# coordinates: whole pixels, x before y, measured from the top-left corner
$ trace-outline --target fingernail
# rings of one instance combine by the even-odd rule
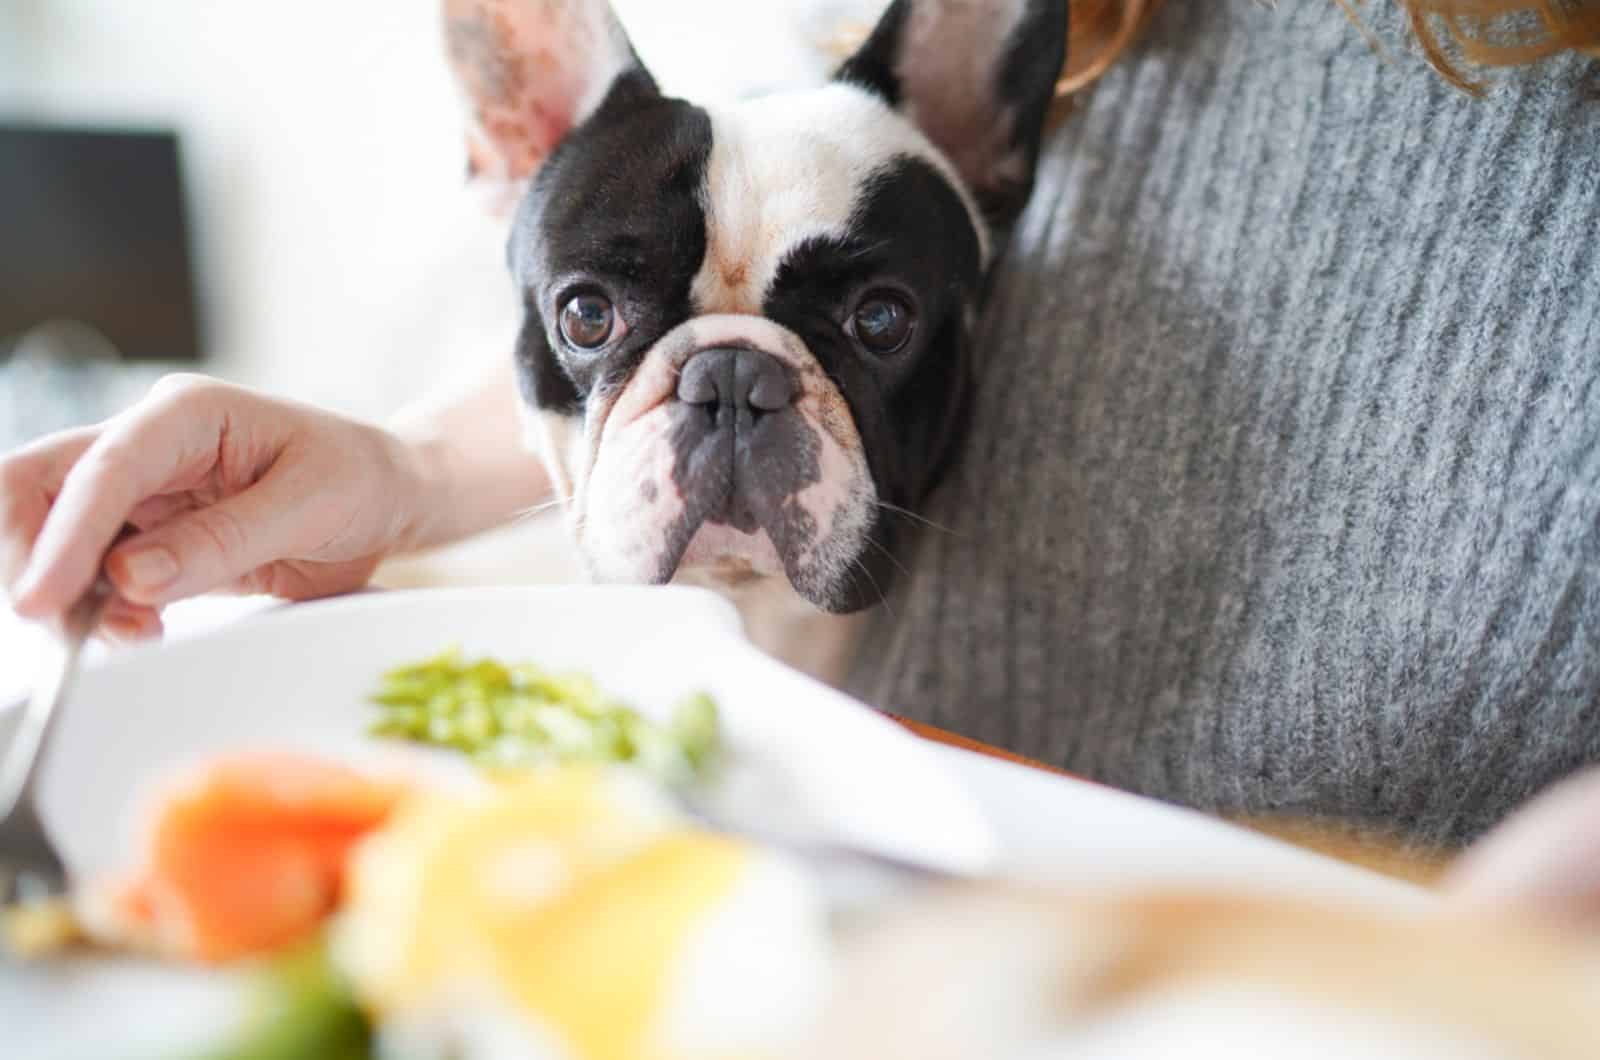
[[[105,620],[101,625],[98,632],[102,640],[109,644],[119,646],[126,644],[134,637],[128,623],[118,620]]]
[[[148,591],[161,589],[174,580],[179,572],[179,565],[171,550],[163,546],[152,546],[123,555],[122,562],[125,572],[134,587]]]

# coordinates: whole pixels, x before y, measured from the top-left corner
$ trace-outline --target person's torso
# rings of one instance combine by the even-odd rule
[[[1600,65],[1571,60],[1494,76],[1489,98],[1477,103],[1425,70],[1388,4],[1363,9],[1397,57],[1385,62],[1328,0],[1268,8],[1237,2],[1166,5],[1147,41],[1085,99],[1049,138],[1035,199],[1000,266],[983,330],[974,428],[961,463],[934,499],[911,568],[863,643],[851,686],[874,703],[1135,790],[1236,814],[1309,813],[1393,824],[1419,836],[1455,840],[1476,832],[1539,786],[1600,754],[1600,108]]]

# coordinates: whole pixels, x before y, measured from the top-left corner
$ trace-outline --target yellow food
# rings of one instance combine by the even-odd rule
[[[24,903],[0,909],[0,947],[23,959],[31,959],[57,952],[74,944],[82,938],[82,929],[68,898],[61,898]]]
[[[692,830],[636,775],[589,767],[568,767],[531,774],[475,796],[419,798],[361,847],[351,866],[348,905],[336,924],[334,956],[365,1003],[405,1055],[477,1055],[492,1052],[483,1042],[516,1043],[517,1055],[570,1057],[579,1060],[722,1060],[763,1055],[782,1030],[759,1018],[718,1037],[714,1047],[690,1040],[720,1017],[684,1000],[709,994],[725,999],[730,1011],[806,1011],[806,987],[816,981],[822,924],[804,884],[774,868],[770,855],[728,838]],[[775,970],[758,982],[737,983],[751,951],[776,951]]]

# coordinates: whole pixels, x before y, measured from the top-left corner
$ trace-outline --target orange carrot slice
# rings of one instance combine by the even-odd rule
[[[132,937],[143,939],[170,954],[210,961],[223,961],[282,948],[310,935],[340,902],[346,860],[355,843],[386,820],[406,789],[336,764],[295,754],[250,754],[215,761],[178,786],[159,806],[149,836],[144,869],[115,893],[113,918]]]

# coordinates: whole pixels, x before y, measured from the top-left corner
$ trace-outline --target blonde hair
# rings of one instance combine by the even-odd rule
[[[1471,67],[1505,67],[1537,62],[1572,50],[1600,56],[1600,0],[1387,0],[1401,5],[1425,58],[1447,81],[1472,94],[1481,94],[1485,84],[1464,72]],[[1131,46],[1163,0],[1076,0],[1071,10],[1071,57],[1057,88],[1058,96],[1070,95],[1097,80]],[[1358,6],[1363,0],[1333,0],[1381,52],[1381,43],[1361,21]]]

